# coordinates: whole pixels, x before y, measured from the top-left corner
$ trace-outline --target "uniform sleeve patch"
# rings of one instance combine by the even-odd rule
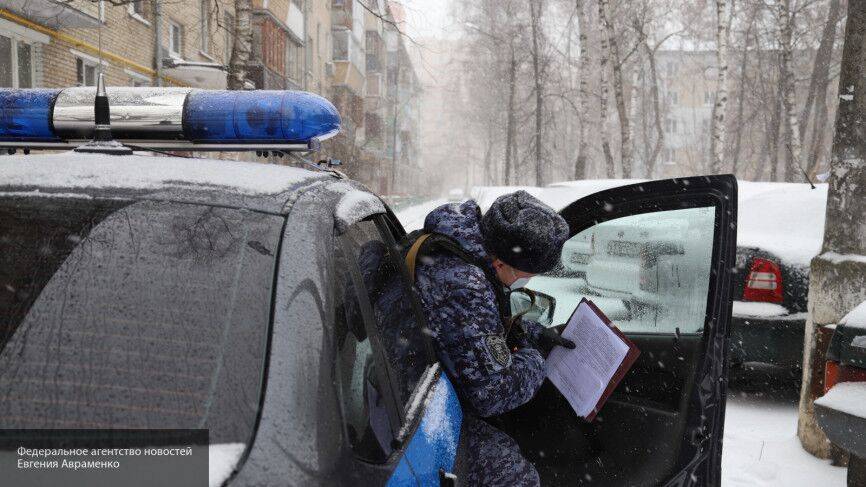
[[[508,367],[511,363],[512,358],[504,336],[496,334],[498,335],[488,335],[485,337],[485,341],[488,351],[495,362],[504,367]]]

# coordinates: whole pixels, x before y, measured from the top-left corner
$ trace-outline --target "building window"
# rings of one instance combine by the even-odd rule
[[[200,21],[201,51],[205,54],[210,54],[210,36],[211,28],[209,0],[202,0],[200,7]]]
[[[297,83],[300,79],[301,71],[300,46],[295,43],[292,39],[288,39],[286,45],[286,76],[293,81]]]
[[[150,77],[146,75],[137,72],[129,69],[125,69],[124,72],[128,75],[129,79],[129,86],[136,87],[148,87],[152,85],[152,81]]]
[[[704,91],[704,105],[707,106],[712,106],[714,103],[713,98],[713,94],[709,91]]]
[[[677,134],[678,132],[678,124],[676,119],[666,119],[665,122],[665,133],[668,134]]]
[[[182,26],[170,20],[169,25],[169,52],[172,57],[180,58],[182,57],[183,39],[183,31]]]
[[[670,91],[668,94],[668,97],[670,105],[674,106],[678,105],[678,92],[674,91]]]
[[[104,23],[106,19],[105,14],[105,5],[103,0],[99,0],[98,5],[98,15],[99,21]]]
[[[366,31],[366,70],[369,72],[376,72],[382,70],[380,54],[381,50],[381,38],[377,31]]]
[[[34,72],[33,49],[31,45],[20,40],[4,36],[0,36],[0,87],[23,88],[29,88],[33,87]]]
[[[347,30],[334,31],[333,50],[333,60],[338,61],[349,61],[349,42],[350,32]]]
[[[97,70],[97,64],[94,62],[88,61],[81,58],[76,58],[77,86],[96,86]]]
[[[665,148],[662,154],[663,164],[670,165],[676,165],[675,158],[675,149]]]

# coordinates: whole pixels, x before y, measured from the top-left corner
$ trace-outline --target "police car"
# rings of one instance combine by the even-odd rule
[[[339,116],[329,101],[304,92],[221,92],[186,89],[113,88],[100,89],[0,90],[0,147],[18,154],[0,157],[0,429],[208,429],[211,485],[458,485],[463,467],[462,413],[456,393],[437,362],[397,244],[406,232],[380,198],[334,171],[166,155],[163,151],[247,150],[291,154],[308,152],[339,129]],[[735,250],[736,184],[733,177],[723,176],[648,183],[606,191],[578,200],[563,210],[573,235],[621,219],[699,210],[705,258],[695,288],[681,296],[692,306],[682,319],[652,330],[623,328],[644,353],[594,423],[581,421],[549,384],[525,407],[492,421],[515,437],[538,468],[544,484],[717,485],[719,481],[726,373],[725,352],[730,309],[730,274]],[[567,307],[574,294],[565,286],[544,302]],[[164,485],[169,472],[151,472],[154,485]],[[73,149],[62,153],[27,154],[36,149]]]

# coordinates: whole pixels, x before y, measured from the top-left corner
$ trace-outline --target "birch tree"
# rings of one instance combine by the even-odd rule
[[[579,180],[586,177],[588,144],[587,137],[587,131],[589,108],[589,79],[593,65],[593,60],[589,47],[588,32],[590,28],[590,24],[586,9],[586,1],[576,0],[575,7],[577,11],[579,32],[579,53],[580,57],[579,78],[579,142],[574,171],[574,179]]]
[[[730,17],[728,12],[726,0],[715,0],[717,23],[716,28],[717,84],[712,124],[711,143],[711,172],[716,175],[723,169],[726,132],[726,113],[728,97],[727,85],[728,69],[728,41]]]
[[[799,168],[800,164],[801,143],[796,102],[796,80],[793,68],[793,37],[794,19],[791,9],[791,0],[779,0],[777,4],[781,51],[780,79],[782,84],[781,96],[784,113],[784,124],[786,147],[782,149],[786,151],[784,174],[785,181],[792,181],[795,168]]]
[[[609,88],[607,78],[607,74],[608,64],[610,60],[609,43],[609,32],[606,25],[606,13],[608,0],[598,0],[599,34],[600,41],[599,66],[599,84],[600,88],[599,105],[599,125],[598,129],[601,140],[602,148],[605,159],[605,165],[606,175],[610,180],[616,176],[615,169],[615,165],[610,146],[610,138],[608,124],[608,110]]]
[[[235,0],[235,23],[232,50],[228,67],[227,82],[228,89],[233,90],[240,90],[247,88],[248,78],[248,68],[252,51],[252,39],[253,35],[251,22],[252,0]]]
[[[827,92],[830,82],[830,67],[833,61],[832,54],[837,28],[841,12],[840,0],[830,0],[826,20],[816,54],[808,92],[803,113],[800,120],[799,133],[801,140],[806,140],[804,138],[810,113],[814,105],[814,118],[812,126],[811,141],[808,159],[809,166],[807,172],[811,178],[817,172],[823,150],[828,115]]]
[[[534,134],[535,172],[536,186],[543,186],[544,182],[543,135],[544,93],[542,58],[542,54],[540,50],[540,18],[544,0],[530,0],[530,24],[532,40],[532,58],[535,101],[535,130]]]
[[[608,51],[602,55],[610,59],[612,67],[612,79],[615,101],[619,119],[620,131],[622,177],[631,178],[632,158],[632,152],[631,131],[629,125],[629,118],[626,107],[622,69],[623,61],[619,51],[619,44],[614,27],[609,15],[609,0],[599,0],[599,21],[601,26],[606,32],[606,47]]]

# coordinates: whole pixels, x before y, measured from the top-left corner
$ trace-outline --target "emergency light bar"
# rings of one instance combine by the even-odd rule
[[[151,88],[113,87],[108,93],[112,137],[118,141],[146,149],[162,150],[221,151],[246,150],[271,151],[303,151],[316,150],[320,142],[337,134],[340,129],[340,117],[335,107],[326,99],[312,93],[297,91],[221,91],[184,88]],[[97,91],[94,87],[62,89],[0,89],[0,148],[53,149],[74,148],[88,141],[94,135],[94,102]]]

